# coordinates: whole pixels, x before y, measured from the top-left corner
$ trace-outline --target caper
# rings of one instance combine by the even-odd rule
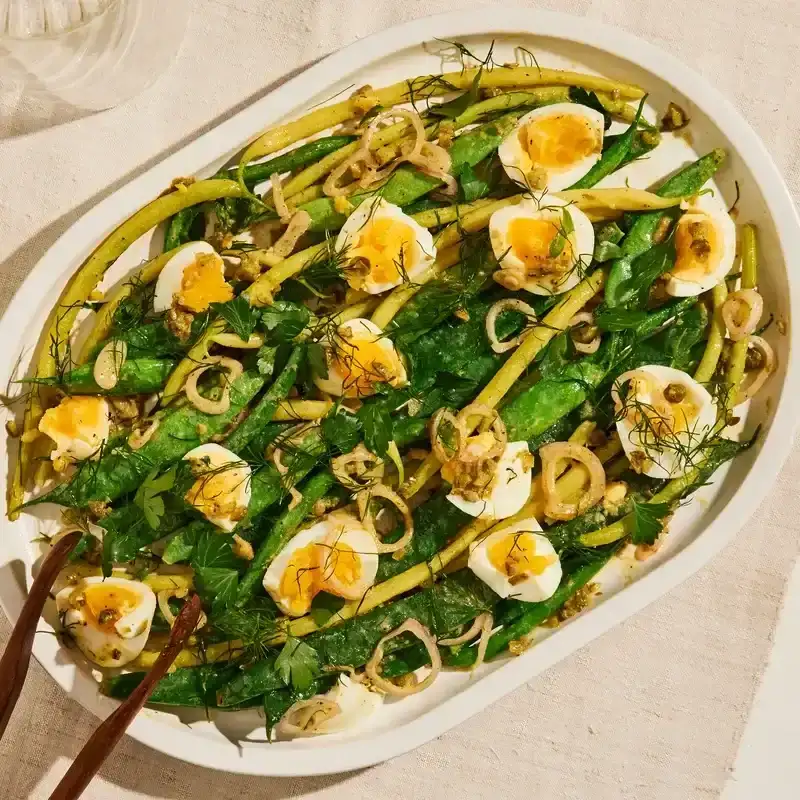
[[[583,344],[587,344],[593,341],[599,334],[599,329],[597,326],[583,323],[576,326],[571,329],[571,336],[574,341]]]
[[[676,383],[669,383],[664,391],[664,396],[667,401],[671,403],[680,403],[686,398],[686,388],[682,384]]]
[[[750,348],[747,352],[745,360],[745,369],[747,372],[760,370],[764,364],[764,356],[760,349],[754,348]]]

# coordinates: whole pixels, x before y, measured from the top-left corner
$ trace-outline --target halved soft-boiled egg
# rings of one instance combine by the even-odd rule
[[[375,393],[375,384],[388,383],[395,388],[406,384],[407,374],[401,357],[391,340],[383,335],[383,331],[370,320],[365,318],[357,318],[341,324],[335,333],[321,342],[325,349],[328,374],[326,378],[315,377],[315,384],[323,391],[333,395],[353,398],[371,395]]]
[[[666,293],[678,297],[696,296],[714,287],[731,271],[736,255],[736,226],[725,209],[707,210],[698,206],[690,208],[680,217],[675,226],[674,239],[676,258],[674,266],[667,274]]]
[[[198,313],[207,310],[212,302],[227,302],[233,298],[233,289],[225,279],[223,259],[219,256],[211,245],[202,241],[188,243],[177,252],[168,261],[159,275],[156,284],[153,302],[153,310],[158,313],[165,312],[175,305],[194,313]]]
[[[292,616],[301,616],[308,613],[314,597],[321,591],[348,599],[359,599],[374,584],[378,566],[378,551],[375,537],[354,514],[340,509],[329,514],[319,521],[294,536],[272,562],[264,575],[263,586],[283,611]]]
[[[59,592],[56,597],[57,608],[63,619],[64,630],[70,635],[87,658],[102,667],[121,667],[133,660],[141,653],[149,635],[157,601],[154,593],[145,583],[121,578],[85,577],[77,585],[68,587]]]
[[[666,479],[681,477],[698,464],[716,423],[717,405],[708,390],[683,371],[660,365],[647,365],[623,374],[615,382],[612,393],[615,403],[617,420],[616,426],[623,449],[634,469],[653,478]]]
[[[525,199],[518,204],[500,209],[491,216],[489,226],[490,238],[494,254],[500,265],[500,270],[494,273],[494,279],[510,290],[523,289],[538,296],[564,293],[578,284],[586,272],[593,256],[595,236],[592,224],[580,209],[555,196],[545,194]]]
[[[239,521],[245,517],[251,497],[251,485],[252,473],[250,465],[234,453],[218,444],[208,443],[193,449],[184,456],[184,460],[190,462],[195,481],[186,493],[185,498],[188,503],[193,506],[213,524],[225,531],[232,532]]]
[[[344,253],[349,263],[348,272],[348,281],[351,286],[371,294],[381,293],[413,279],[433,263],[436,257],[436,250],[431,233],[396,206],[378,196],[362,202],[348,218],[342,227],[336,241],[336,250]]]
[[[470,570],[502,598],[512,597],[525,602],[541,602],[551,597],[559,586],[562,576],[560,559],[548,538],[541,533],[541,528],[535,518],[531,517],[492,533],[471,546],[468,564]]]
[[[518,512],[527,502],[531,490],[533,458],[525,441],[507,443],[498,461],[494,463],[492,475],[487,476],[482,492],[476,492],[483,495],[477,499],[469,499],[454,490],[446,498],[454,505],[468,515],[483,519],[504,519]],[[483,450],[488,453],[495,441],[493,435],[489,432],[470,437],[464,450]],[[459,461],[449,461],[442,466],[442,476],[452,484],[455,478],[455,472],[463,467]],[[479,451],[471,454],[479,456]]]
[[[56,444],[50,455],[53,460],[64,458],[75,461],[97,458],[110,433],[110,407],[103,397],[77,395],[63,398],[58,406],[46,410],[38,425],[39,431],[52,439]]]
[[[602,113],[583,105],[572,103],[559,103],[537,109],[523,116],[514,130],[500,145],[498,153],[506,172],[511,179],[533,190],[556,191],[567,188],[583,177],[600,158],[602,153],[604,130],[604,119]]]

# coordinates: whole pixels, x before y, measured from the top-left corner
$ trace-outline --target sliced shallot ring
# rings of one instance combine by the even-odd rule
[[[107,343],[98,354],[93,367],[93,377],[98,386],[105,390],[110,391],[118,384],[122,368],[127,358],[128,347],[125,341],[114,339]]]
[[[365,672],[375,687],[388,694],[394,696],[406,696],[420,692],[432,685],[442,668],[441,656],[432,633],[416,619],[408,619],[401,625],[380,639],[370,660],[365,667]],[[384,655],[384,646],[386,642],[406,632],[410,633],[420,639],[425,647],[431,660],[431,670],[424,680],[411,686],[399,686],[381,677],[377,672]]]
[[[496,330],[496,324],[499,314],[505,311],[513,311],[523,314],[530,322],[534,323],[538,320],[535,310],[528,304],[523,301],[512,298],[505,298],[492,305],[487,314],[485,322],[487,337],[494,353],[506,352],[518,346],[526,335],[526,331],[510,339],[503,341],[499,340]]]
[[[273,173],[270,177],[273,204],[281,222],[285,223],[289,221],[291,214],[283,192],[283,188],[279,173]]]
[[[487,649],[494,625],[494,619],[491,613],[486,612],[478,619],[482,618],[481,631],[481,636],[478,645],[476,659],[471,668],[471,671],[478,669],[484,662]]]
[[[307,737],[317,735],[319,726],[340,714],[342,710],[337,703],[322,695],[318,695],[309,699],[296,702],[286,711],[276,727],[277,734],[289,737]],[[315,719],[319,714],[323,714],[321,719]]]
[[[589,343],[582,343],[572,339],[573,345],[576,351],[585,354],[593,354],[599,349],[601,342],[601,337],[599,329],[594,337]],[[583,311],[572,317],[568,324],[568,329],[584,323],[594,325],[594,315],[588,311]]]
[[[175,587],[163,590],[157,593],[157,600],[158,606],[162,614],[171,629],[174,625],[177,617],[172,611],[169,605],[169,600],[173,597],[181,599],[186,597],[189,590],[185,587]],[[207,624],[207,618],[204,612],[201,612],[194,630],[198,630]]]
[[[753,347],[761,352],[764,358],[764,362],[754,378],[747,387],[740,390],[736,398],[735,404],[738,405],[752,398],[758,393],[770,376],[775,371],[777,364],[777,359],[771,346],[762,337],[753,335],[748,339],[748,348]]]
[[[433,454],[443,463],[458,457],[466,441],[467,435],[463,424],[448,408],[440,408],[432,415],[429,425],[429,434]],[[456,436],[456,444],[453,452],[448,453],[440,441],[439,432],[441,424],[446,421],[451,424]]]
[[[128,444],[132,450],[138,450],[148,443],[160,425],[160,418],[156,417],[143,429],[139,428],[135,428],[128,438]]]
[[[289,221],[285,231],[271,249],[271,252],[279,258],[285,258],[291,254],[297,244],[298,240],[307,232],[311,224],[311,218],[309,214],[306,210],[301,209],[294,212]]]
[[[556,442],[541,447],[539,452],[542,463],[542,484],[545,496],[545,514],[555,520],[570,520],[580,515],[601,501],[605,492],[605,473],[603,465],[598,456],[584,446],[569,442]],[[589,489],[574,503],[566,503],[559,498],[556,483],[561,459],[568,459],[580,462],[587,467],[590,479]]]
[[[348,453],[343,454],[332,459],[331,464],[333,474],[340,484],[351,490],[356,491],[364,489],[381,480],[384,476],[385,466],[383,460],[369,451],[361,442],[355,449]],[[347,469],[352,463],[356,465],[355,474]],[[371,464],[374,466],[360,468],[367,464]]]
[[[279,474],[283,476],[287,474],[290,469],[282,463],[282,459],[283,451],[279,448],[275,448],[272,454],[272,460]]]
[[[496,409],[480,404],[471,404],[462,408],[457,416],[457,420],[467,431],[470,417],[475,416],[491,420],[491,428],[497,442],[488,453],[481,455],[479,459],[472,458],[464,451],[459,454],[459,459],[466,462],[478,460],[492,459],[501,456],[508,442],[507,430]]]
[[[243,365],[234,359],[218,356],[214,356],[204,360],[199,368],[195,369],[187,378],[184,388],[185,393],[190,403],[201,412],[213,415],[223,414],[230,409],[230,384],[243,374]],[[201,375],[215,367],[221,368],[228,373],[222,395],[218,400],[211,400],[200,395],[197,388],[197,383]]]
[[[359,492],[356,498],[360,519],[366,524],[376,540],[378,554],[393,553],[400,551],[408,545],[413,536],[414,530],[412,514],[408,506],[402,498],[385,484],[379,483]],[[402,537],[394,543],[384,543],[379,536],[369,510],[369,504],[372,499],[377,497],[389,501],[401,514],[404,525],[404,532]]]
[[[450,647],[462,645],[474,639],[480,632],[484,622],[484,618],[491,615],[487,612],[476,617],[469,629],[457,637],[438,640],[438,644],[442,646],[446,646]]]
[[[763,312],[763,297],[754,289],[741,289],[729,295],[723,304],[721,314],[730,337],[734,341],[739,341],[752,334],[756,329]],[[739,322],[741,305],[747,306],[747,315],[743,322]]]

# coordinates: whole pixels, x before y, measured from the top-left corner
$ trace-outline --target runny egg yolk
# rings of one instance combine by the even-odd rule
[[[233,298],[233,289],[225,280],[219,266],[219,257],[214,254],[199,254],[194,262],[188,266],[183,272],[181,287],[177,295],[177,303],[187,310],[197,313],[207,310],[212,302],[227,302]]]
[[[352,259],[364,261],[368,266],[370,280],[376,284],[395,282],[410,269],[415,239],[414,233],[411,227],[394,219],[382,217],[367,223],[359,234],[356,244],[349,254]]]
[[[519,135],[522,148],[528,155],[533,165],[546,169],[556,170],[567,168],[599,150],[600,144],[597,134],[587,120],[577,115],[560,114],[536,119],[530,122],[521,129]]]
[[[208,471],[201,474],[186,493],[185,498],[188,503],[198,509],[205,515],[211,517],[228,516],[232,519],[241,519],[246,513],[246,509],[237,503],[237,494],[248,477],[243,469],[235,465],[222,465],[216,468],[210,467]]]
[[[319,542],[312,542],[304,547],[300,548],[293,553],[289,562],[280,579],[279,593],[293,614],[300,615],[305,613],[309,608],[314,597],[319,590],[320,577],[319,560]]]
[[[87,396],[65,397],[59,405],[46,411],[40,423],[40,430],[52,436],[56,435],[76,439],[81,438],[89,431],[98,429],[103,422],[107,407],[105,401],[101,397]]]
[[[719,260],[722,249],[722,243],[719,231],[711,218],[701,214],[685,214],[676,226],[675,237],[676,260],[670,275],[689,281],[702,279],[712,272]]]
[[[342,337],[335,348],[330,351],[331,370],[342,377],[343,393],[345,397],[356,397],[372,394],[374,383],[389,382],[398,375],[398,358],[395,353],[382,346],[375,339],[354,339]]]
[[[518,217],[511,220],[508,227],[508,241],[515,256],[525,263],[528,274],[532,275],[567,271],[572,257],[572,248],[570,242],[562,237],[559,243],[560,251],[552,256],[555,249],[554,240],[560,235],[557,223],[551,220],[526,217]]]
[[[140,596],[135,592],[116,584],[96,583],[88,586],[82,591],[84,618],[95,628],[105,633],[115,633],[115,626],[117,622],[135,609],[141,602]]]
[[[336,585],[351,586],[360,580],[363,570],[360,555],[349,545],[343,542],[338,541],[331,545],[322,545],[326,551],[322,558],[322,572],[323,588],[330,591],[332,586],[334,593]]]
[[[555,563],[556,558],[551,555],[542,556],[536,554],[536,539],[532,534],[515,532],[499,539],[489,546],[487,550],[488,559],[497,571],[508,577],[512,584],[531,575],[541,575],[551,564]]]

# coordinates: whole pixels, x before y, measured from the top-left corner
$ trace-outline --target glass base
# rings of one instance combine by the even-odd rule
[[[22,94],[59,105],[88,110],[99,110],[116,106],[149,86],[165,71],[180,47],[189,13],[189,0],[96,0],[89,2],[82,0],[79,4],[89,17],[77,19],[74,13],[47,17],[49,27],[29,21],[26,30],[44,32],[22,36],[0,35],[0,83],[15,83]],[[71,5],[71,0],[41,0],[40,8]],[[71,19],[78,26],[56,32],[57,25],[68,25]],[[17,0],[0,0],[0,13],[4,3],[9,9]],[[20,34],[24,27],[18,19],[13,30]],[[37,6],[29,0],[21,0],[24,5]]]

